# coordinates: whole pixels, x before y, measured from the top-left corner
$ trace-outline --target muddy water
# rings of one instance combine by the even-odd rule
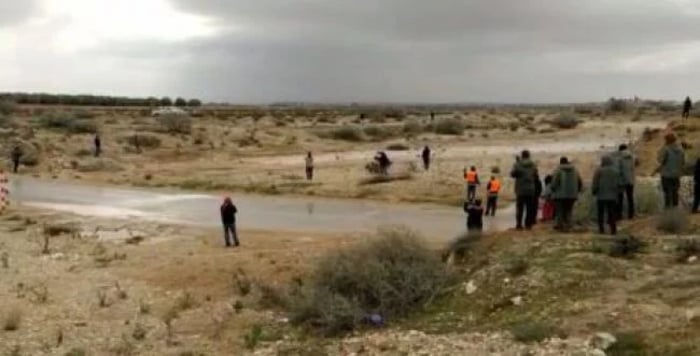
[[[238,217],[239,229],[287,230],[331,232],[348,232],[369,231],[383,225],[404,225],[416,230],[429,238],[447,239],[464,231],[465,217],[462,209],[427,205],[394,205],[372,202],[310,198],[272,197],[236,194],[233,198],[240,211]],[[128,219],[141,219],[206,227],[220,227],[220,219],[218,209],[221,198],[211,195],[148,191],[41,180],[23,177],[11,180],[10,188],[13,199],[25,205],[87,216],[108,217]],[[503,210],[496,218],[486,221],[486,229],[504,229],[512,226],[512,211]]]

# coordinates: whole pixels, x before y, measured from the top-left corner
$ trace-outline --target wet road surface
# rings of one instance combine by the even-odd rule
[[[232,197],[239,210],[238,219],[239,229],[333,232],[349,233],[374,230],[378,227],[386,225],[404,225],[421,233],[430,239],[449,239],[465,231],[466,219],[461,207],[447,207],[431,205],[395,205],[377,202],[299,197],[263,196],[237,194]],[[214,195],[171,192],[162,192],[128,188],[111,187],[36,179],[27,177],[16,177],[11,180],[9,188],[12,200],[28,206],[73,213],[78,215],[126,219],[137,219],[205,227],[220,227],[219,207],[222,198]],[[485,230],[489,231],[506,229],[514,226],[513,209],[502,209],[495,218],[485,218]]]

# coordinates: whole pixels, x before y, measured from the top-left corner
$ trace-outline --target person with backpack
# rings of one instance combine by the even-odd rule
[[[612,235],[616,235],[617,231],[617,220],[619,216],[619,211],[617,204],[621,189],[624,185],[620,170],[613,166],[613,159],[609,156],[604,156],[601,161],[601,165],[596,171],[593,178],[591,190],[597,201],[597,220],[600,234],[605,234],[605,220],[606,216]]]
[[[240,245],[239,243],[236,226],[236,215],[238,211],[236,206],[232,202],[231,197],[225,197],[223,203],[220,208],[222,222],[224,229],[224,236],[226,247],[230,247],[232,242],[236,248]]]
[[[516,161],[511,170],[510,175],[515,181],[516,209],[516,230],[522,230],[523,228],[531,229],[536,219],[536,181],[539,175],[537,165],[531,160],[531,156],[529,150],[523,150],[520,156],[516,156]]]
[[[573,209],[579,195],[583,188],[582,179],[577,169],[569,161],[567,157],[561,157],[559,166],[553,175],[552,186],[552,195],[555,202],[556,215],[555,218],[555,230],[566,232],[570,231],[573,226]]]
[[[665,146],[659,152],[657,157],[659,165],[655,172],[659,172],[661,176],[661,183],[664,195],[665,209],[677,208],[679,204],[679,199],[680,179],[683,173],[685,166],[685,154],[682,148],[678,145],[676,136],[672,133],[668,133],[665,137]]]
[[[487,201],[485,215],[494,217],[497,209],[498,196],[500,191],[501,185],[499,180],[494,176],[492,176],[490,181],[487,184],[486,191],[487,189]]]

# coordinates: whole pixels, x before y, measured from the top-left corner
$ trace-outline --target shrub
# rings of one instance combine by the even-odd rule
[[[331,131],[330,134],[331,138],[337,140],[349,141],[354,142],[358,142],[363,140],[362,134],[358,128],[354,126],[342,126],[344,127],[337,128]]]
[[[21,310],[16,308],[12,308],[4,313],[2,322],[2,326],[4,331],[14,331],[18,330],[21,322],[22,315]]]
[[[700,257],[700,240],[689,238],[691,239],[683,239],[678,242],[675,249],[677,256],[677,262],[683,263],[687,262],[690,257]]]
[[[552,121],[552,125],[560,129],[572,129],[578,126],[580,122],[577,117],[572,114],[568,113],[563,113],[565,114],[560,114],[557,118]]]
[[[385,148],[389,151],[405,151],[410,150],[410,147],[408,145],[401,143],[392,143],[394,144],[390,144]]]
[[[133,134],[135,135],[130,135],[123,138],[123,141],[129,145],[137,149],[153,149],[157,148],[161,146],[161,139],[155,135],[145,134]]]
[[[657,230],[673,234],[679,234],[686,231],[689,225],[689,221],[688,214],[684,211],[680,209],[673,209],[671,210],[667,210],[661,213],[657,218]]]
[[[611,238],[605,238],[594,242],[592,250],[593,253],[601,253],[606,254],[611,257],[620,258],[632,258],[637,254],[643,252],[646,247],[646,243],[637,237],[630,235],[623,235],[619,236],[614,236]]]
[[[97,126],[95,123],[88,120],[78,120],[73,114],[66,112],[57,113],[53,112],[41,116],[38,120],[40,126],[49,129],[62,131],[75,134],[96,133],[97,131]]]
[[[0,99],[0,115],[10,115],[14,113],[16,108],[16,106],[15,102],[7,99]]]
[[[167,133],[176,134],[190,134],[192,130],[192,120],[190,116],[179,114],[167,114],[167,115],[158,116],[157,120],[160,125],[162,130]]]
[[[657,213],[662,210],[663,204],[663,196],[657,187],[651,183],[647,183],[645,184],[637,184],[635,188],[635,209],[638,214],[647,215],[652,215]],[[623,204],[624,212],[627,209],[625,200]]]
[[[560,335],[562,331],[551,325],[539,322],[527,321],[523,321],[515,324],[511,326],[510,331],[516,341],[526,343],[534,343],[541,342],[551,337]]]
[[[327,335],[333,335],[356,329],[367,314],[375,313],[387,318],[396,318],[404,316],[420,308],[441,293],[445,287],[453,282],[452,274],[440,261],[437,255],[432,253],[414,232],[401,228],[380,230],[377,237],[358,244],[352,247],[330,253],[320,260],[315,267],[310,280],[295,301],[291,303],[292,322],[314,328]]]
[[[617,99],[613,97],[609,99],[606,105],[606,110],[607,112],[618,113],[623,113],[627,112],[628,108],[628,104],[626,100],[622,99]]]
[[[465,128],[463,121],[460,119],[452,118],[448,118],[450,119],[445,119],[439,120],[435,126],[435,133],[443,135],[463,135]]]
[[[422,126],[418,120],[413,119],[405,122],[403,126],[403,132],[407,134],[418,134],[422,132],[423,131],[423,127]]]
[[[95,113],[85,109],[79,109],[74,111],[74,116],[79,119],[92,119],[96,117]]]
[[[372,125],[364,127],[363,131],[365,135],[375,140],[381,141],[382,140],[387,139],[393,136],[392,132],[388,129],[381,126]]]
[[[84,349],[80,348],[72,348],[72,349],[65,353],[64,356],[83,356],[87,355],[87,353]]]

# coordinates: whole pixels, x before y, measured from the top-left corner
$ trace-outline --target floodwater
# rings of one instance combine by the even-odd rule
[[[298,197],[276,197],[237,194],[232,197],[239,210],[238,221],[240,229],[331,232],[350,233],[374,230],[378,227],[389,225],[404,225],[419,232],[428,238],[444,240],[455,236],[465,231],[466,217],[460,207],[447,207],[432,205],[394,205],[376,202]],[[24,205],[87,216],[143,220],[206,227],[220,227],[219,206],[222,198],[213,195],[166,192],[100,186],[18,177],[11,180],[10,185],[11,198]],[[485,219],[485,230],[501,230],[514,226],[512,209],[503,209],[497,217]]]

